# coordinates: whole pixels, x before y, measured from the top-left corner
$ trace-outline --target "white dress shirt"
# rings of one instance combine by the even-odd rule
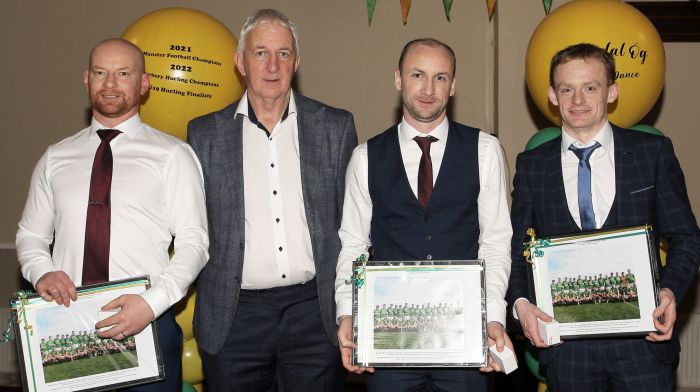
[[[563,179],[567,202],[571,215],[579,227],[581,227],[578,199],[578,170],[579,158],[569,148],[572,144],[579,149],[591,146],[597,141],[601,146],[594,150],[589,159],[591,170],[591,183],[592,203],[595,216],[596,228],[602,227],[609,213],[615,197],[615,168],[614,145],[611,125],[607,122],[588,143],[584,144],[575,139],[564,129],[562,133],[561,158]]]
[[[238,104],[236,116],[243,115],[243,162],[245,217],[245,239],[244,258],[241,289],[263,289],[305,283],[314,278],[315,271],[310,234],[306,217],[302,190],[296,103],[292,94],[285,116],[268,133],[250,120],[253,114],[249,112],[249,104],[246,91]]]
[[[141,295],[157,317],[182,298],[208,259],[208,236],[202,171],[194,152],[185,142],[156,130],[141,122],[137,114],[114,128],[123,132],[110,142],[113,158],[113,173],[111,189],[111,215],[109,269],[109,280],[115,280],[149,274],[153,286]],[[17,252],[23,276],[34,285],[46,273],[60,270],[66,272],[77,287],[81,284],[87,210],[91,173],[95,153],[101,141],[96,131],[105,127],[93,118],[91,126],[49,147],[36,166],[32,176],[28,197],[16,237]],[[174,256],[169,258],[168,249],[174,235],[175,239]],[[48,248],[55,238],[52,255]]]
[[[510,244],[512,231],[506,197],[507,187],[505,175],[503,152],[496,137],[480,132],[478,143],[478,157],[480,190],[478,198],[478,215],[480,231],[478,257],[485,260],[486,269],[487,321],[498,321],[505,326],[506,303],[504,299],[510,272]],[[371,246],[370,233],[372,214],[372,201],[369,194],[367,144],[356,147],[347,168],[345,196],[342,224],[339,233],[342,244],[336,271],[336,316],[352,315],[352,287],[345,284],[345,280],[350,278],[353,261],[361,254],[367,254],[367,249]],[[427,134],[420,133],[402,120],[398,127],[400,148],[404,166],[412,191],[416,194],[419,163],[422,153],[413,137],[430,135],[439,139],[432,144],[430,153],[433,166],[433,183],[437,180],[447,141],[449,124],[446,118],[437,128]]]

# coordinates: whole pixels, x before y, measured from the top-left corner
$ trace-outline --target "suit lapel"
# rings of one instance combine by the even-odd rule
[[[603,227],[607,227],[618,226],[621,221],[619,214],[619,205],[622,198],[630,192],[630,183],[631,175],[634,171],[634,156],[631,144],[624,137],[618,130],[620,129],[611,124],[613,133],[615,164],[615,197],[609,213]]]
[[[301,180],[305,211],[309,229],[312,239],[312,245],[314,244],[318,226],[315,211],[312,207],[316,201],[314,196],[314,190],[318,188],[315,183],[320,177],[320,170],[322,167],[322,157],[324,152],[323,143],[324,139],[321,128],[321,121],[316,107],[301,95],[295,93],[294,97],[297,108],[297,121],[299,145]]]
[[[565,190],[562,170],[561,149],[562,138],[558,137],[547,147],[551,150],[544,153],[545,158],[543,163],[545,170],[548,174],[548,178],[546,183],[552,185],[552,201],[557,207],[559,211],[559,216],[567,216],[567,227],[578,228],[578,226],[571,215],[568,204]]]
[[[235,117],[236,108],[219,115],[216,122],[217,126],[217,134],[220,136],[216,142],[223,151],[218,157],[224,157],[221,162],[212,164],[224,166],[221,172],[224,177],[222,185],[228,189],[228,192],[231,197],[224,197],[225,210],[232,214],[233,218],[233,228],[243,231],[245,226],[244,183],[243,163],[242,116]]]

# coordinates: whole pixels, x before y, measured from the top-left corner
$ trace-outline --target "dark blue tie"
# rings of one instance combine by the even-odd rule
[[[584,148],[576,148],[573,144],[568,148],[579,158],[578,173],[578,199],[581,227],[584,230],[592,230],[596,229],[595,215],[592,203],[591,180],[591,169],[589,159],[595,149],[601,146],[597,141],[594,145]]]

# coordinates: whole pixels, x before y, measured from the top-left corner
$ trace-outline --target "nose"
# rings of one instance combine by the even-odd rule
[[[583,92],[578,90],[574,90],[572,101],[573,103],[578,105],[583,103]]]
[[[106,77],[105,78],[105,86],[109,88],[110,87],[116,86],[116,75],[112,73],[108,73]]]
[[[269,60],[267,64],[267,68],[268,72],[272,73],[276,73],[278,71],[279,67],[279,60],[278,56],[274,55],[270,56],[269,55]]]
[[[432,96],[434,93],[435,89],[433,80],[429,78],[427,78],[423,84],[421,93],[427,96]]]

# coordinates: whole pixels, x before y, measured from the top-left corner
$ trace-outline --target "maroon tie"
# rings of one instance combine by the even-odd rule
[[[107,282],[109,278],[110,222],[111,218],[110,195],[112,178],[113,158],[109,142],[122,132],[112,129],[101,129],[97,131],[101,141],[95,155],[92,170],[87,213],[84,252],[82,280],[82,285]]]
[[[420,161],[418,175],[418,199],[420,203],[424,208],[427,207],[433,188],[433,174],[432,163],[430,155],[430,147],[432,143],[438,140],[438,139],[432,136],[423,137],[417,136],[412,139],[418,144],[422,152],[422,155]]]

